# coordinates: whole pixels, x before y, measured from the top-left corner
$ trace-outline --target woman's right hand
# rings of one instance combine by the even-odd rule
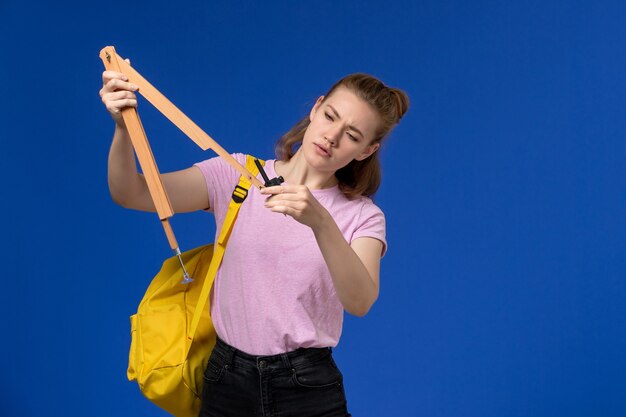
[[[114,201],[124,207],[143,211],[156,212],[156,208],[151,196],[144,176],[137,171],[135,155],[131,139],[121,114],[123,109],[137,107],[137,98],[135,94],[139,87],[128,82],[128,78],[122,73],[114,71],[104,71],[102,75],[103,85],[100,91],[102,101],[116,123],[117,123],[109,154],[108,167],[108,180],[110,192]],[[209,201],[207,183],[201,170],[196,165],[186,169],[161,174],[161,178],[166,189],[173,211],[178,213],[209,209]]]
[[[128,78],[123,74],[119,72],[107,70],[102,75],[103,85],[99,93],[103,103],[113,119],[119,125],[124,125],[121,113],[123,109],[130,107],[137,107],[137,98],[134,92],[138,91],[138,86],[128,82]]]

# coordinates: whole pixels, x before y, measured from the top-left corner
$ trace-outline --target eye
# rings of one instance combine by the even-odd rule
[[[334,120],[332,116],[327,112],[325,112],[325,116],[327,120],[333,121]]]
[[[352,141],[357,142],[359,141],[359,139],[351,134],[349,133],[347,133],[347,134]]]

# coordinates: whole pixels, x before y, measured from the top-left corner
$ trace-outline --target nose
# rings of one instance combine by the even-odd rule
[[[331,129],[325,133],[324,138],[328,143],[332,146],[336,145],[337,141],[341,134],[341,127],[340,129],[339,127],[335,129]]]

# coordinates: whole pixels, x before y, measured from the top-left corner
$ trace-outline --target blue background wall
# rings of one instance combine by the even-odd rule
[[[0,408],[1,416],[164,416],[125,377],[129,341],[128,322],[152,276],[170,253],[157,216],[123,209],[110,201],[105,166],[114,126],[98,95],[103,67],[97,53],[109,44],[227,149],[271,157],[275,140],[303,115],[335,80],[350,72],[369,72],[409,92],[413,106],[382,151],[384,182],[376,200],[388,216],[389,251],[382,264],[382,289],[379,301],[366,318],[347,317],[336,359],[344,371],[350,408],[354,416],[626,416],[626,182],[625,143],[626,5],[620,1],[435,1],[255,2],[235,1],[82,3],[0,0],[0,162],[2,237],[1,337]],[[214,155],[202,152],[143,100],[139,111],[162,172],[182,168]],[[184,250],[212,240],[214,228],[210,214],[177,215],[171,221]]]

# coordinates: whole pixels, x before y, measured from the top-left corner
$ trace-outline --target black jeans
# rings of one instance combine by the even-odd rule
[[[240,351],[228,345],[218,338],[205,371],[200,417],[349,417],[343,384],[343,378],[332,357],[331,348],[309,348],[272,356],[253,356]]]

